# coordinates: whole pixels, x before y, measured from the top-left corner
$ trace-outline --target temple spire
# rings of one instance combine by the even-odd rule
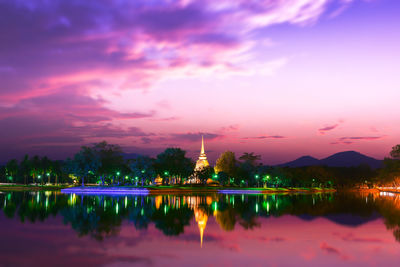
[[[199,154],[205,154],[204,143],[204,139],[202,134],[202,140],[201,149],[201,153]]]

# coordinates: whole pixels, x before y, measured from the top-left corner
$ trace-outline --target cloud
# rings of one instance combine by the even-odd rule
[[[173,146],[174,143],[200,143],[202,136],[205,140],[209,141],[214,140],[221,139],[225,138],[225,135],[215,133],[201,132],[188,132],[186,133],[178,133],[158,134],[154,134],[150,137],[144,138],[142,138],[142,142],[147,144],[154,143],[164,143],[164,144]]]
[[[0,77],[3,87],[0,95],[8,101],[18,101],[23,96],[22,92],[41,93],[42,83],[71,82],[85,82],[95,79],[101,80],[105,83],[101,88],[142,89],[150,87],[154,82],[172,72],[186,73],[188,68],[195,72],[217,67],[224,71],[241,70],[236,73],[246,73],[249,60],[236,61],[244,55],[248,55],[254,44],[250,44],[249,39],[251,32],[276,24],[285,23],[303,25],[315,22],[326,10],[331,1],[327,0],[315,1],[310,0],[254,1],[235,0],[229,1],[171,1],[167,0],[151,1],[142,0],[132,1],[28,1],[4,1],[0,3],[0,23],[8,27],[0,27],[0,33],[3,37],[0,46]],[[256,68],[263,72],[270,73],[283,64],[281,59]],[[347,4],[335,1],[340,6]],[[112,87],[105,84],[111,83]]]
[[[134,120],[145,118],[150,118],[155,115],[155,111],[123,113],[105,107],[106,101],[85,95],[76,87],[63,88],[47,95],[26,98],[9,107],[0,107],[0,147],[8,151],[7,155],[2,155],[1,160],[7,160],[9,156],[19,156],[23,153],[37,153],[41,154],[45,151],[58,157],[69,155],[72,149],[76,149],[81,145],[101,139],[116,138],[123,140],[131,138],[150,136],[154,133],[148,133],[132,125]],[[125,119],[128,123],[123,126],[114,124],[116,119],[120,121]],[[59,151],[54,151],[57,146]]]
[[[273,139],[283,139],[287,138],[287,137],[279,135],[260,135],[262,136],[250,137],[244,137],[241,139],[246,140],[252,140]]]
[[[328,126],[318,129],[319,133],[323,135],[324,134],[328,131],[329,131],[333,130],[339,126],[339,124],[336,124]]]
[[[202,136],[203,136],[205,140],[211,140],[223,138],[224,136],[220,134],[211,133],[203,132],[189,132],[187,133],[174,133],[170,134],[172,140],[180,140],[192,142],[198,142],[200,141]]]
[[[240,125],[238,124],[231,124],[233,125],[224,126],[226,127],[221,127],[220,130],[222,132],[227,132],[238,131],[240,129]]]
[[[180,119],[174,116],[158,117],[156,110],[136,110],[134,106],[129,112],[121,112],[108,107],[117,105],[99,96],[118,94],[122,90],[149,90],[157,81],[179,77],[194,77],[206,74],[221,77],[228,75],[271,75],[288,62],[284,54],[274,59],[260,59],[253,53],[259,40],[254,40],[255,32],[271,25],[287,23],[301,26],[315,22],[327,10],[330,0],[313,1],[308,0],[258,1],[237,0],[223,1],[206,0],[202,1],[139,0],[133,1],[0,1],[0,79],[1,83],[0,98],[0,146],[22,151],[22,146],[33,146],[26,151],[33,151],[34,146],[39,144],[54,147],[64,142],[74,148],[83,143],[102,138],[117,138],[125,141],[133,137],[147,145],[153,141],[178,142],[194,142],[199,140],[201,133],[168,133],[164,136],[148,133],[136,127],[135,120],[144,119],[159,121],[170,121]],[[203,134],[206,139],[224,138],[224,132]],[[249,139],[281,139],[287,137],[275,135],[254,137]],[[170,107],[168,101],[159,102],[160,108],[167,112]],[[231,126],[223,131],[234,131],[239,127]]]
[[[360,136],[357,136],[353,137],[342,137],[339,139],[340,141],[355,140],[368,140],[366,141],[375,140],[381,139],[384,137],[382,136],[365,136],[367,137]]]
[[[383,139],[386,136],[353,136],[349,137],[342,137],[337,139],[337,141],[333,142],[332,142],[329,144],[335,145],[339,144],[343,144],[347,145],[352,144],[356,141],[371,141]]]

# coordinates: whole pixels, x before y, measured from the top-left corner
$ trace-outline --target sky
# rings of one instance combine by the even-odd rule
[[[400,48],[400,2],[396,0],[160,0],[113,1],[42,0],[0,0],[0,162],[27,154],[47,155],[54,159],[63,159],[74,154],[81,146],[104,140],[119,145],[127,152],[153,156],[168,147],[182,147],[194,158],[199,155],[201,136],[204,135],[207,153],[212,163],[223,151],[232,150],[239,156],[246,151],[261,155],[264,163],[277,164],[305,155],[322,158],[340,151],[354,150],[379,159],[387,156],[392,146],[400,143]]]

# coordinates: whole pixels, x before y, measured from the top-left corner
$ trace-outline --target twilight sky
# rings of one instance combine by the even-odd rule
[[[0,161],[35,153],[61,159],[71,155],[82,145],[104,140],[121,145],[125,151],[154,155],[169,146],[177,146],[187,150],[190,157],[199,154],[201,134],[205,136],[207,152],[212,161],[222,152],[229,149],[237,153],[254,152],[261,155],[265,163],[280,163],[306,154],[321,158],[340,151],[353,150],[378,158],[386,156],[393,145],[400,143],[400,1],[394,0],[166,0],[105,1],[91,0],[14,1],[0,0]]]

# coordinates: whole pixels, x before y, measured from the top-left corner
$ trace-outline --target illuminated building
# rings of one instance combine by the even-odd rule
[[[204,140],[202,135],[202,137],[201,150],[200,155],[196,163],[195,170],[196,171],[198,171],[205,167],[208,167],[209,165],[209,161],[208,163],[207,157],[205,153],[204,144]]]
[[[204,144],[204,139],[202,135],[201,149],[199,157],[196,163],[196,165],[194,171],[200,171],[204,168],[209,166],[209,161],[208,163],[207,157],[205,153]],[[187,183],[192,184],[200,183],[200,179],[194,175],[190,177],[189,178]]]

